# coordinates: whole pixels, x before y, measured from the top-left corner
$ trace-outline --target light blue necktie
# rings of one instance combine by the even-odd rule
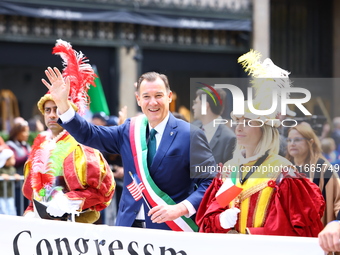
[[[148,149],[147,158],[148,167],[149,169],[151,165],[155,154],[156,152],[156,141],[155,134],[158,132],[154,129],[151,129],[149,136],[148,147]]]

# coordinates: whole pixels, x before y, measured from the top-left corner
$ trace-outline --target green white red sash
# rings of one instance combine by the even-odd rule
[[[151,178],[147,164],[147,155],[146,128],[148,124],[147,119],[145,115],[140,115],[140,116],[132,118],[130,124],[130,137],[131,149],[133,154],[134,162],[137,174],[139,178],[143,183],[145,187],[143,193],[150,206],[154,207],[158,205],[175,205],[176,203],[154,183],[153,179]],[[198,227],[192,219],[183,216],[171,221],[167,221],[166,223],[172,230],[179,231],[193,232],[198,231]]]

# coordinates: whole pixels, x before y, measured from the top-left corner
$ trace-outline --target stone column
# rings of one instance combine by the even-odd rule
[[[262,60],[270,56],[270,0],[253,0],[253,39],[252,44],[254,49],[262,53]]]
[[[123,46],[118,49],[118,54],[119,76],[119,111],[123,106],[127,106],[128,118],[137,115],[137,106],[135,96],[135,89],[134,84],[138,78],[138,63],[134,59],[136,52],[135,47],[128,48]]]
[[[340,116],[340,103],[339,99],[340,91],[340,46],[339,48],[340,42],[340,16],[338,15],[340,11],[340,1],[333,1],[333,77],[335,78],[333,84],[333,105],[332,109],[333,117]]]

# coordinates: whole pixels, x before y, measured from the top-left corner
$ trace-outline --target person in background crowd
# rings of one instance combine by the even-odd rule
[[[332,164],[333,164],[333,162],[337,161],[340,159],[340,155],[336,149],[336,145],[334,139],[329,137],[327,137],[321,140],[321,148],[323,156]]]
[[[40,116],[35,116],[28,120],[28,123],[30,132],[29,137],[27,141],[28,144],[32,145],[34,140],[37,135],[45,130],[45,126],[41,120]]]
[[[34,132],[39,133],[44,131],[45,129],[44,125],[38,116],[36,116],[32,118],[28,121],[30,132]]]
[[[17,118],[16,116],[13,120],[13,123],[14,125],[18,123],[21,123],[26,121],[23,117],[19,116]]]
[[[27,141],[28,144],[32,145],[34,140],[37,136],[40,133],[44,131],[45,131],[45,125],[41,122],[40,117],[36,116],[28,120],[28,125],[30,129],[30,134]]]
[[[287,149],[287,141],[286,143],[287,136],[286,138],[287,134],[288,128],[281,125],[278,129],[280,136],[280,144],[279,155],[285,157]],[[293,111],[287,106],[286,109],[286,114],[288,115],[284,115],[280,114],[279,117],[280,122],[282,123],[282,121],[286,120],[291,119],[296,116],[296,113]]]
[[[171,113],[175,116],[174,117],[182,120],[187,122],[187,120],[184,116],[184,115],[178,112],[173,112]]]
[[[11,128],[9,135],[9,139],[5,142],[14,153],[15,157],[15,163],[16,173],[22,176],[24,175],[23,172],[24,165],[29,156],[31,150],[31,146],[27,142],[30,132],[29,127],[27,121],[21,118],[16,118],[15,124]],[[22,183],[16,181],[15,190],[15,201],[16,205],[17,215],[22,215],[24,209],[28,206],[29,200],[23,197],[21,190]]]
[[[3,149],[0,153],[0,174],[3,179],[0,183],[0,214],[13,215],[17,216],[17,214],[12,186],[13,182],[8,180],[10,176],[14,176],[15,180],[20,180],[20,175],[16,173],[15,164],[15,159],[13,151],[9,149]],[[4,182],[7,182],[7,188],[5,191],[5,186]]]
[[[4,149],[9,148],[7,144],[6,144],[4,140],[0,135],[0,152]]]
[[[200,120],[200,127],[204,132],[207,138],[210,147],[213,153],[216,163],[221,163],[223,164],[232,158],[232,154],[235,146],[236,141],[236,137],[234,132],[230,128],[224,124],[220,124],[215,126],[215,120],[220,120],[222,119],[221,115],[224,111],[224,107],[226,104],[226,92],[222,89],[215,89],[220,97],[221,102],[215,104],[211,96],[206,96],[207,101],[206,104],[206,114],[203,115],[201,111],[202,105],[201,99],[203,94],[206,95],[208,94],[202,90],[197,90],[195,99],[192,107],[194,115],[194,118]],[[215,97],[214,100],[218,101],[217,96],[212,92],[210,88],[206,88],[207,92],[208,91]]]
[[[235,115],[233,111],[230,116],[237,125],[235,129],[237,140],[236,148],[232,159],[225,163],[221,178],[215,178],[205,194],[197,214],[196,220],[200,228],[200,232],[213,233],[234,233],[266,235],[301,236],[316,237],[323,227],[321,220],[324,208],[324,200],[318,187],[307,179],[301,177],[292,164],[286,159],[278,154],[279,150],[279,121],[268,122],[267,119],[278,119],[279,108],[270,115],[260,116],[253,114],[245,101],[244,114]],[[272,97],[270,88],[285,86],[288,81],[288,72],[274,65],[270,59],[266,59],[263,63],[259,62],[260,54],[251,50],[250,52],[240,57],[239,60],[250,73],[257,73],[256,78],[262,78],[253,81],[257,96],[253,100],[254,108],[259,110],[268,109],[268,98]],[[235,195],[230,195],[231,191]]]
[[[289,129],[287,141],[288,145],[286,158],[299,168],[302,173],[306,175],[306,177],[317,185],[318,185],[324,197],[326,204],[325,211],[322,220],[324,225],[336,219],[340,219],[339,211],[340,209],[340,181],[337,173],[322,154],[320,142],[317,136],[309,124],[304,121],[296,126]]]
[[[203,132],[197,128],[190,128],[190,124],[174,117],[169,111],[169,105],[172,99],[172,93],[166,76],[155,72],[144,73],[138,80],[136,95],[137,102],[145,115],[126,120],[124,124],[114,127],[95,126],[74,112],[68,100],[68,92],[70,85],[69,79],[64,80],[58,68],[53,69],[49,67],[45,72],[49,82],[43,79],[43,82],[50,92],[58,107],[61,125],[73,135],[79,142],[109,153],[122,155],[124,170],[124,189],[120,202],[116,225],[152,228],[170,230],[197,231],[194,221],[190,217],[195,214],[205,191],[211,182],[212,174],[208,173],[204,176],[191,176],[195,167],[215,166],[215,162]],[[128,189],[129,184],[138,183],[144,183],[143,193],[149,194],[146,198],[147,202],[140,196],[133,196]],[[149,150],[147,144],[147,138],[149,142]]]
[[[13,151],[15,155],[16,162],[15,166],[18,174],[23,175],[23,168],[25,163],[28,158],[29,154],[31,150],[31,146],[27,143],[27,138],[28,140],[30,130],[29,129],[28,122],[24,120],[22,121],[17,123],[13,125],[11,129],[9,134],[9,138],[6,142],[6,143]]]
[[[340,117],[335,117],[333,120],[333,130],[331,134],[331,136],[334,140],[336,144],[336,149],[340,154]]]
[[[97,112],[92,115],[92,119],[91,122],[95,125],[106,126],[107,124],[108,119],[109,121],[109,116],[106,115],[105,112]]]
[[[326,120],[325,122],[321,124],[320,122],[321,128],[320,133],[318,137],[320,141],[321,141],[326,138],[330,136],[331,127],[329,123]]]

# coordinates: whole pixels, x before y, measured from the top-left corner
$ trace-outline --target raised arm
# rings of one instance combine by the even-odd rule
[[[64,80],[61,73],[58,68],[54,67],[55,68],[48,67],[45,71],[45,73],[50,83],[49,83],[44,79],[42,79],[42,83],[49,89],[50,93],[58,108],[59,113],[62,114],[66,112],[71,106],[69,100],[68,102],[68,98],[70,90],[70,81],[68,77]]]

